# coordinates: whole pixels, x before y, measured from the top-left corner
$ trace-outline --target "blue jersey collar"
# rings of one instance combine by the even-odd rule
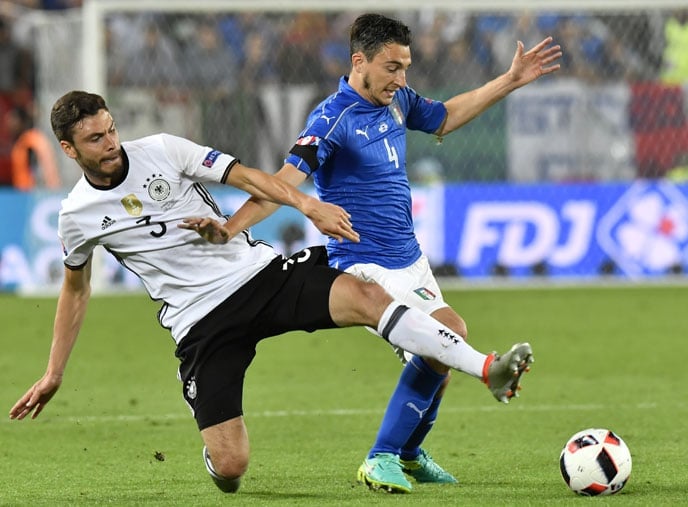
[[[348,76],[341,76],[339,83],[338,91],[353,102],[357,102],[364,106],[368,107],[372,109],[385,108],[389,106],[382,106],[376,105],[372,103],[368,100],[360,95],[348,82]]]

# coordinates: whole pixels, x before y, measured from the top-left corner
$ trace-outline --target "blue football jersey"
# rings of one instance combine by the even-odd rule
[[[343,270],[356,263],[373,263],[392,269],[407,267],[420,258],[421,252],[414,232],[410,186],[406,171],[406,129],[418,130],[430,133],[437,131],[446,116],[444,103],[424,98],[408,87],[397,90],[390,106],[377,106],[362,98],[343,76],[340,80],[338,91],[319,104],[309,115],[306,128],[302,131],[286,160],[313,178],[316,189],[321,200],[339,205],[350,213],[354,228],[360,235],[360,243],[329,241],[327,247],[331,265]]]

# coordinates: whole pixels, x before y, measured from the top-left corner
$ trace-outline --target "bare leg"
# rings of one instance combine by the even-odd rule
[[[232,493],[238,490],[241,478],[248,469],[249,457],[249,447],[248,434],[242,416],[202,429],[201,434],[205,444],[204,457],[207,469],[218,488],[227,493]]]

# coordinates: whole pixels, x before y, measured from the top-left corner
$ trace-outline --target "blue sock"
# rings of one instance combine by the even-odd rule
[[[399,455],[402,449],[413,435],[426,414],[433,408],[433,400],[445,377],[431,369],[422,358],[415,356],[405,365],[396,388],[389,402],[378,433],[376,441],[369,453],[368,457],[372,457],[377,453],[391,453]],[[437,407],[435,407],[432,422],[437,412]],[[427,434],[428,429],[424,430],[423,437]]]
[[[437,396],[433,398],[430,406],[414,432],[409,439],[403,446],[399,457],[404,460],[414,460],[420,453],[420,448],[421,444],[429,432],[432,428],[436,418],[441,400],[441,396]]]

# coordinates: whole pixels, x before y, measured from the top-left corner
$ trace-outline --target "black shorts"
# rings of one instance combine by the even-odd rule
[[[194,325],[177,347],[176,355],[180,360],[179,374],[183,385],[183,396],[191,408],[200,430],[243,414],[242,404],[243,384],[245,373],[256,353],[256,345],[261,339],[295,330],[311,331],[336,327],[329,313],[329,293],[334,280],[343,272],[328,267],[325,247],[311,247],[292,255],[289,259],[278,257],[247,283]]]

